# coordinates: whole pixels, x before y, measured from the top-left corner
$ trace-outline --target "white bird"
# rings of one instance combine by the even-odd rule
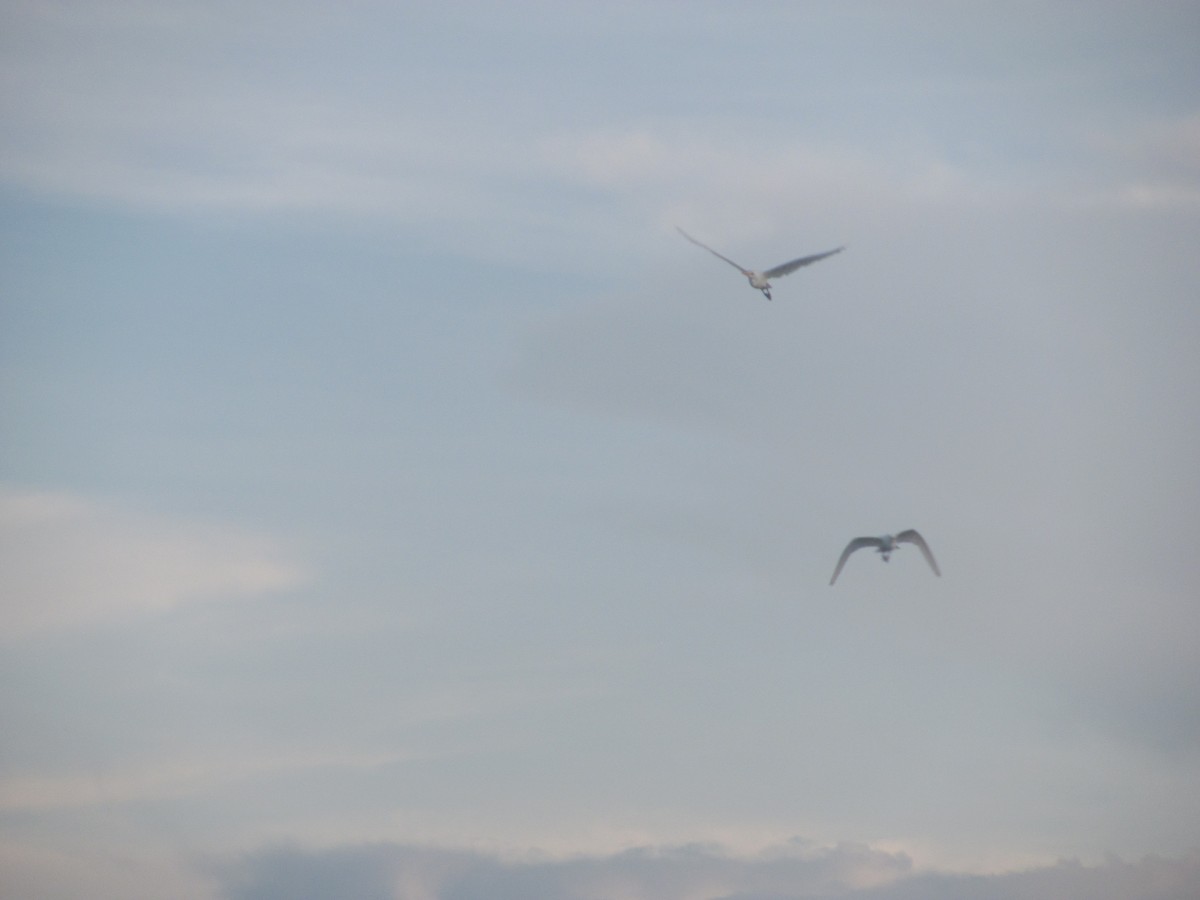
[[[840,557],[830,582],[831,587],[834,584],[848,557],[857,550],[866,547],[874,547],[882,555],[883,561],[887,562],[899,543],[911,543],[918,546],[935,574],[940,577],[940,571],[928,545],[916,530],[909,529],[894,535],[888,534],[881,537],[858,537],[849,542]]]
[[[765,271],[759,271],[746,269],[689,235],[677,226],[677,230],[688,240],[738,269],[748,279],[751,286],[761,291],[771,301],[770,279],[784,276],[802,267],[826,258],[842,251],[845,247],[840,247],[833,250],[792,260]]]

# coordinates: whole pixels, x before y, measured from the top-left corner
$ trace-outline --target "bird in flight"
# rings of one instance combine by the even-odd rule
[[[848,557],[857,550],[866,547],[873,547],[882,555],[883,561],[887,562],[899,543],[911,543],[918,546],[935,574],[940,577],[940,571],[929,547],[917,530],[908,529],[895,535],[888,534],[881,537],[859,537],[851,540],[842,553],[829,584],[834,584]]]
[[[799,268],[826,258],[842,251],[845,247],[840,247],[833,250],[792,260],[764,271],[746,269],[689,235],[677,226],[677,230],[688,240],[738,269],[748,279],[751,286],[762,291],[768,300],[772,300],[771,293],[770,279],[777,278],[789,274]]]

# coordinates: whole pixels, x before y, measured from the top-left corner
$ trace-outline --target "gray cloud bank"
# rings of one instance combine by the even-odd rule
[[[388,844],[371,844],[313,851],[292,847],[270,848],[230,861],[209,863],[225,900],[301,900],[336,897],[358,900],[567,900],[799,900],[1031,900],[1189,900],[1200,894],[1200,851],[1178,859],[1150,856],[1131,863],[1112,856],[1096,866],[1067,860],[1039,868],[996,874],[965,874],[914,871],[910,857],[857,844],[820,847],[797,841],[784,848],[752,858],[731,856],[711,845],[632,849],[609,856],[511,861],[482,853]]]

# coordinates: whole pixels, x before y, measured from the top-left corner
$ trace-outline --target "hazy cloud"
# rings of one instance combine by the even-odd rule
[[[149,764],[101,774],[97,773],[0,778],[0,811],[36,811],[94,806],[104,804],[122,804],[186,796],[210,790],[217,786],[262,777],[289,776],[319,771],[376,769],[394,763],[400,758],[398,754],[309,753],[305,755],[294,753],[270,756],[222,759],[210,755],[158,765]]]
[[[295,587],[306,578],[302,568],[271,538],[233,526],[179,521],[135,512],[65,493],[23,491],[12,487],[0,489],[0,628],[9,637],[44,629],[89,624],[162,610],[193,601],[260,594]]]
[[[6,896],[26,900],[62,900],[66,898],[87,898],[91,900],[162,900],[165,896],[177,900],[216,900],[217,896],[210,880],[198,874],[182,860],[147,846],[154,842],[145,840],[122,845],[118,850],[94,833],[86,839],[68,840],[65,846],[51,848],[10,836],[0,844],[0,884]],[[103,830],[111,835],[119,830],[110,819]]]

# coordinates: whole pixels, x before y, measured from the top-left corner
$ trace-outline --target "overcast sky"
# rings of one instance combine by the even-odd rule
[[[1200,8],[1194,2],[617,2],[322,3],[273,0],[9,0],[0,11],[0,877],[10,897],[104,900],[823,898],[1182,900],[1200,895],[1200,473]],[[679,237],[677,225],[752,269],[844,245],[847,251],[777,281],[770,303],[729,266]],[[885,565],[864,549],[827,583],[848,540],[917,527],[939,559],[941,579],[906,545]]]

